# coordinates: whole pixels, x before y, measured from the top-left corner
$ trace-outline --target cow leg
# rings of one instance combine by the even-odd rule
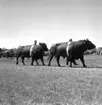
[[[33,65],[34,59],[34,57],[31,57],[31,65]]]
[[[70,59],[70,67],[72,67],[72,61]]]
[[[45,65],[44,62],[43,57],[41,57],[42,64]]]
[[[68,56],[66,59],[66,65],[68,65],[69,61],[70,61]],[[74,59],[72,61],[74,65],[78,65]]]
[[[67,55],[66,64],[67,66],[68,64],[68,62],[71,61],[74,65],[78,65],[75,60],[76,59],[72,59],[68,56]],[[71,65],[72,65],[72,64],[71,63]]]
[[[38,61],[36,60],[35,60],[37,65],[39,65]]]
[[[67,66],[69,62],[69,58],[67,57],[66,57],[66,64]]]
[[[58,66],[60,67],[60,63],[59,62],[60,56],[56,56],[58,57],[56,58]]]
[[[83,67],[86,67],[83,55],[81,58],[80,56],[80,59],[83,65]]]
[[[68,59],[70,62],[70,67],[72,67],[72,64],[73,60],[71,54],[68,58]]]
[[[24,58],[26,57],[23,56],[21,57],[23,65],[25,65]]]
[[[49,60],[48,66],[50,66],[51,61],[53,57],[52,55],[51,57],[50,55]]]
[[[17,54],[16,57],[16,66],[18,64],[18,60],[21,55],[19,54]]]
[[[16,60],[16,64],[17,66],[18,62],[19,57],[17,55]]]
[[[74,61],[72,61],[74,65],[78,65],[74,59],[72,60]]]

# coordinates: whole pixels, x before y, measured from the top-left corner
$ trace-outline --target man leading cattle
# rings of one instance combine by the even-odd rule
[[[30,58],[32,55],[32,50],[33,50],[35,45],[37,45],[37,40],[35,40],[33,45],[31,46],[30,51]]]
[[[68,51],[70,43],[71,45],[72,40],[73,39],[69,39],[66,50],[67,56],[69,56]]]
[[[44,62],[43,57],[45,52],[48,51],[47,45],[44,43],[39,43],[39,45],[34,45],[30,53],[31,53],[31,65],[33,65],[33,62],[39,60],[37,59],[41,59],[43,65],[45,65]]]
[[[68,54],[69,47],[72,42],[72,38],[71,40],[70,38],[67,44],[66,51],[67,56],[66,63],[68,66],[68,61],[69,57],[68,59],[69,55],[69,52]],[[74,65],[78,65],[75,61],[74,59],[73,62]]]
[[[85,51],[88,50],[94,49],[96,47],[90,40],[86,39],[87,40],[83,40],[75,41],[71,42],[69,46],[68,44],[68,46],[67,50],[68,48],[67,53],[68,59],[70,62],[70,67],[72,67],[72,62],[76,59],[80,59],[83,65],[83,67],[86,67],[84,60],[84,56],[83,56]]]

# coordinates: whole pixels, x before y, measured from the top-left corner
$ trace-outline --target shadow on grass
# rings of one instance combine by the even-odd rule
[[[62,65],[60,66],[56,65],[52,65],[48,66],[47,64],[44,65],[40,64],[38,65],[34,64],[32,65],[28,64],[22,65],[24,64],[18,64],[18,66],[22,66],[31,67],[46,67],[51,68],[49,67],[54,67],[63,68],[61,67],[68,68],[102,68],[102,65],[86,65],[86,67],[84,67],[81,65],[74,65],[71,67],[68,65]]]

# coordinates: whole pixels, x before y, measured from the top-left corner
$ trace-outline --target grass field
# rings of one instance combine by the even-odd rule
[[[61,59],[60,61],[61,67],[58,67],[55,59],[51,62],[51,66],[49,67],[46,65],[48,64],[45,58],[45,62],[46,66],[40,66],[42,65],[40,61],[39,60],[40,65],[36,67],[36,63],[34,63],[34,66],[30,66],[30,60],[25,59],[26,66],[23,66],[20,59],[19,66],[14,63],[17,62],[13,59],[0,58],[0,105],[102,105],[102,56],[91,55],[85,56],[85,60],[87,67],[88,68],[84,68],[79,60],[76,62],[80,64],[77,66],[73,66],[73,68],[71,68],[65,65],[65,59]]]

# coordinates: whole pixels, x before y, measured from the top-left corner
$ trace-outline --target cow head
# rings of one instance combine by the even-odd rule
[[[42,47],[44,51],[48,51],[47,45],[44,43],[39,43]]]
[[[86,49],[90,50],[95,48],[96,46],[88,39],[85,40]]]

